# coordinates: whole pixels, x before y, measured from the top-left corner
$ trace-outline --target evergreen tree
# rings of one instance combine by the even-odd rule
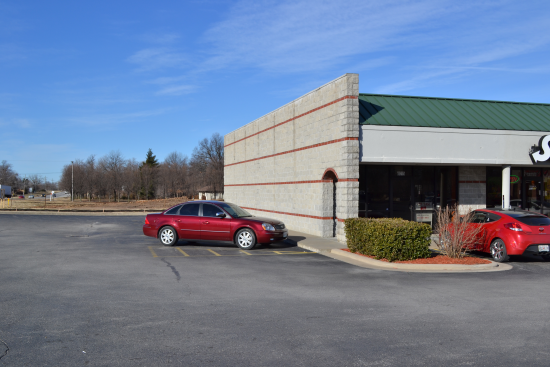
[[[143,162],[144,164],[149,166],[150,167],[157,167],[160,165],[156,158],[156,157],[153,153],[151,148],[150,147],[146,155],[146,160]]]
[[[146,160],[142,162],[140,166],[141,186],[140,195],[147,199],[155,197],[156,179],[157,174],[157,170],[160,165],[155,156],[150,148],[149,149],[146,155]]]

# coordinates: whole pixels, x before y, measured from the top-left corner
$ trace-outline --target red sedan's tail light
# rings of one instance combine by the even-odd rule
[[[147,215],[145,218],[145,224],[150,224],[148,220]]]
[[[515,231],[523,231],[523,230],[520,224],[516,223],[507,223],[503,225],[505,226],[504,227],[510,230]]]

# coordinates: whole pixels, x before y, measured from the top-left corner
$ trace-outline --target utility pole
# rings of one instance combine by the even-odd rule
[[[71,186],[72,184],[71,193],[71,203],[74,199],[74,161],[71,161],[72,167],[72,179]]]

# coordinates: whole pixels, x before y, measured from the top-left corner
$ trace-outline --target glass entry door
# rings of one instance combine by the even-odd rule
[[[412,202],[411,198],[412,194],[411,179],[410,177],[396,177],[392,180],[391,189],[391,217],[402,218],[406,220],[412,220],[411,216]]]
[[[541,202],[542,204],[541,195],[541,189],[542,183],[540,177],[526,178],[524,183],[525,203],[525,210],[532,211],[541,212]]]

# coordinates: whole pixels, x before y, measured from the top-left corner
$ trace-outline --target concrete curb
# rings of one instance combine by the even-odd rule
[[[373,266],[378,268],[382,268],[390,270],[410,270],[432,272],[481,272],[504,271],[513,269],[512,265],[493,262],[491,264],[469,265],[445,264],[414,264],[392,263],[377,260],[338,249],[332,249],[330,253],[339,257],[344,257],[364,264],[368,266]]]

